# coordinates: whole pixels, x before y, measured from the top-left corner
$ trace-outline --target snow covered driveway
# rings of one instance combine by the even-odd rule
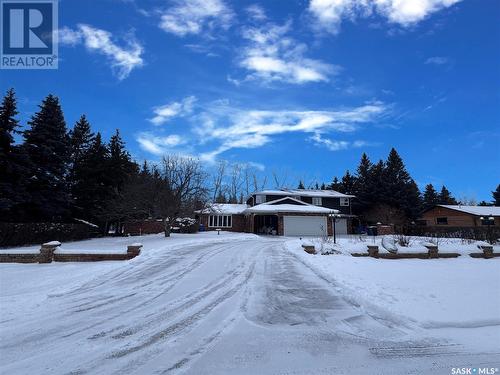
[[[0,265],[1,294],[0,299],[0,373],[11,374],[159,374],[178,373],[201,374],[385,374],[423,373],[450,374],[452,367],[473,366],[491,367],[500,363],[499,351],[477,352],[449,340],[433,337],[412,321],[361,306],[344,296],[335,285],[285,248],[286,239],[232,234],[198,234],[165,239],[160,236],[144,236],[144,252],[132,261],[83,264],[17,265]],[[91,247],[106,241],[131,241],[127,239],[82,241],[78,246]]]

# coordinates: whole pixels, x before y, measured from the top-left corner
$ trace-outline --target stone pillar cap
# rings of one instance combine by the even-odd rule
[[[42,246],[53,246],[53,247],[57,246],[61,246],[61,242],[57,241],[52,241],[42,244]]]

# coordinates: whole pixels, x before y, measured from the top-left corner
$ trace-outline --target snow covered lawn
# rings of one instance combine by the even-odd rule
[[[162,373],[215,374],[450,374],[452,367],[500,367],[500,259],[475,259],[465,256],[455,259],[417,260],[382,260],[350,257],[349,251],[365,251],[367,245],[353,238],[340,240],[342,255],[310,255],[305,253],[296,239],[213,232],[190,235],[173,235],[170,239],[157,235],[128,238],[106,238],[62,244],[66,251],[80,250],[122,251],[131,243],[142,242],[144,246],[140,256],[128,261],[86,263],[0,264],[0,374],[158,374]]]
[[[291,253],[335,286],[337,291],[347,299],[377,313],[383,319],[394,319],[423,328],[432,329],[461,328],[478,328],[487,327],[482,338],[477,337],[473,342],[474,347],[493,345],[500,349],[500,258],[492,259],[473,259],[467,255],[471,252],[480,252],[475,244],[461,244],[461,240],[451,239],[439,246],[447,251],[462,253],[461,257],[449,259],[434,259],[430,260],[410,259],[389,260],[364,257],[351,257],[350,252],[363,251],[372,241],[360,242],[351,237],[339,239],[336,249],[342,254],[330,255],[311,255],[304,252],[301,246],[303,240],[288,241],[287,248]],[[456,341],[460,339],[460,335],[464,335],[462,344],[466,344],[474,330],[455,330],[450,333]],[[400,251],[415,252],[420,248],[419,244],[425,240],[416,238],[412,247]],[[321,240],[315,240],[316,246],[320,246]],[[380,243],[381,238],[377,238],[375,243]],[[328,244],[324,247],[334,247]]]

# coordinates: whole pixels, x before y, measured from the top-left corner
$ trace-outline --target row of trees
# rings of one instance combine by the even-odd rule
[[[406,222],[416,220],[424,209],[430,208],[437,204],[453,205],[458,204],[471,204],[463,200],[459,201],[453,197],[450,191],[443,185],[438,193],[432,184],[426,185],[422,194],[411,176],[398,152],[393,148],[386,159],[373,163],[364,152],[356,171],[352,174],[348,169],[341,179],[334,177],[330,184],[322,184],[320,188],[335,190],[347,194],[351,194],[357,197],[354,203],[355,212],[361,215],[368,221],[384,221],[402,224]],[[500,184],[493,194],[493,203],[481,202],[482,205],[500,205]],[[299,188],[304,188],[304,184],[300,181]]]
[[[270,183],[250,166],[221,161],[211,174],[207,173],[197,159],[171,156],[166,157],[156,165],[138,165],[128,153],[118,130],[105,142],[99,132],[93,132],[90,123],[83,114],[69,131],[58,98],[52,95],[47,96],[24,128],[20,127],[14,89],[7,92],[0,106],[0,209],[0,221],[28,222],[32,221],[63,222],[77,218],[98,224],[105,232],[111,224],[118,224],[128,220],[151,218],[163,218],[167,235],[175,218],[191,215],[194,209],[203,207],[206,201],[225,203],[242,203],[251,192],[273,185],[278,188],[284,187],[288,178],[277,173],[272,174]],[[354,174],[349,171],[339,180],[336,176],[330,184],[316,184],[315,188],[330,189],[357,196],[354,209],[368,220],[406,221],[416,219],[422,210],[437,204],[457,204],[456,200],[444,185],[438,193],[431,184],[427,185],[422,195],[396,150],[392,149],[386,159],[373,163],[364,153]],[[495,205],[500,205],[500,184],[494,195]],[[301,181],[298,188],[305,188]]]
[[[76,218],[98,224],[105,231],[113,224],[118,224],[129,219],[163,218],[167,235],[174,219],[184,213],[191,213],[194,205],[206,196],[205,175],[198,161],[190,159],[172,157],[166,158],[157,166],[149,167],[146,163],[140,168],[127,151],[118,130],[106,143],[99,132],[94,133],[85,115],[81,116],[72,129],[68,131],[61,106],[57,97],[49,94],[39,106],[39,110],[32,117],[23,131],[17,119],[18,112],[14,90],[10,89],[3,99],[0,108],[0,221],[30,222],[34,221],[61,222],[70,221]],[[15,142],[16,135],[21,136],[21,142]]]

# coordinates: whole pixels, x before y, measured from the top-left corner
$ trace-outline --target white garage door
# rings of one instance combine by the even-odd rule
[[[284,236],[325,236],[327,232],[327,224],[326,217],[316,216],[284,216]]]
[[[347,233],[347,220],[345,219],[337,219],[335,224],[336,234],[339,235],[346,235]]]

